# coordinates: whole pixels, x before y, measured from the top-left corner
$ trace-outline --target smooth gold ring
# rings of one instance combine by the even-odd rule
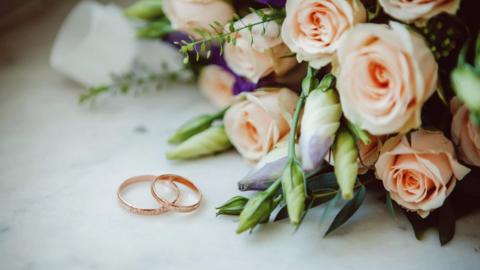
[[[192,182],[185,178],[181,176],[173,174],[166,174],[157,176],[151,185],[151,193],[154,198],[162,205],[166,208],[173,211],[180,212],[191,212],[199,207],[202,200],[202,194],[198,188]],[[178,183],[182,184],[191,190],[198,195],[198,201],[193,204],[189,205],[176,205],[176,201],[170,202],[160,197],[157,193],[155,189],[155,184],[160,181],[167,181],[173,183],[173,184]]]

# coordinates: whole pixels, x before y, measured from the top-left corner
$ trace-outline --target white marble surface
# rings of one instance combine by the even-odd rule
[[[215,218],[214,207],[236,193],[236,181],[246,172],[247,166],[233,151],[222,155],[193,162],[167,162],[162,155],[168,147],[165,141],[170,132],[180,123],[196,114],[212,109],[193,89],[175,87],[138,97],[110,98],[93,108],[78,105],[78,95],[83,89],[52,71],[48,65],[48,55],[52,41],[62,19],[74,1],[63,1],[61,5],[51,7],[49,11],[0,37],[0,269],[269,269],[480,269],[480,215],[468,217],[457,223],[458,234],[448,246],[440,247],[435,232],[430,232],[422,243],[415,240],[408,223],[402,218],[392,220],[383,206],[370,197],[367,203],[348,224],[327,238],[321,238],[329,222],[320,224],[321,209],[313,210],[297,233],[285,222],[264,226],[251,235],[245,234],[239,236],[235,234],[235,218]],[[157,174],[166,172],[179,173],[195,180],[206,195],[201,210],[191,215],[173,214],[151,217],[133,216],[118,205],[115,194],[117,186],[128,176],[150,173]],[[147,190],[145,186],[134,194],[137,198]]]

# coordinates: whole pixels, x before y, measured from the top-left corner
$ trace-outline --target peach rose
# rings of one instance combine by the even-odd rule
[[[462,165],[456,160],[454,148],[452,142],[445,137],[442,132],[436,131],[418,130],[410,134],[410,139],[405,135],[399,135],[386,141],[382,149],[379,159],[375,165],[377,177],[382,180],[385,188],[390,194],[391,198],[399,204],[409,210],[417,212],[421,217],[425,217],[433,210],[442,206],[444,201],[453,190],[457,181],[462,179],[470,170],[466,167]]]
[[[202,94],[211,102],[215,105],[219,107],[224,107],[228,105],[232,102],[233,98],[233,88],[235,81],[235,77],[230,73],[226,71],[221,67],[217,65],[208,65],[201,70],[198,81],[198,86]]]
[[[225,44],[224,51],[225,60],[228,66],[237,74],[246,78],[255,83],[264,77],[274,72],[275,74],[280,76],[285,74],[297,64],[294,58],[288,57],[284,57],[291,53],[282,41],[280,34],[280,26],[275,22],[271,21],[265,23],[254,25],[251,30],[245,29],[236,33],[236,44],[230,43]],[[237,29],[245,25],[260,22],[261,18],[255,13],[251,13],[235,23]]]
[[[357,145],[359,157],[359,173],[362,174],[366,173],[369,169],[373,167],[375,163],[378,159],[381,149],[386,138],[386,136],[376,136],[370,135],[370,140],[371,140],[370,144],[366,145],[361,141],[357,141]]]
[[[196,38],[200,38],[199,34],[194,30],[198,28],[207,29],[211,29],[210,24],[217,22],[224,25],[233,18],[234,10],[232,6],[225,1],[219,0],[163,0],[163,7],[165,14],[170,21],[173,29],[185,32]]]
[[[459,154],[460,159],[466,163],[475,166],[480,167],[480,127],[476,125],[470,121],[469,112],[466,106],[462,104],[460,100],[456,97],[451,100],[451,109],[453,116],[451,127],[451,134],[453,142],[458,146]]]
[[[425,20],[443,12],[451,14],[455,14],[458,9],[460,4],[460,0],[391,0],[379,0],[380,5],[383,7],[384,11],[392,17],[405,22],[410,22],[416,20]]]
[[[234,104],[226,113],[224,119],[225,130],[231,142],[243,157],[251,161],[257,161],[267,154],[273,148],[275,144],[288,135],[290,128],[290,121],[294,111],[296,102],[298,97],[294,92],[286,88],[279,89],[268,89],[245,94],[245,99]]]
[[[377,24],[359,24],[347,33],[338,50],[339,66],[337,85],[344,114],[349,120],[373,135],[381,135],[399,132],[406,132],[421,125],[421,110],[424,103],[434,92],[437,85],[437,64],[430,50],[422,37],[415,33],[411,32],[402,24],[391,22],[390,26]]]
[[[359,0],[289,0],[286,5],[286,17],[282,26],[282,37],[285,43],[296,55],[299,62],[304,61],[308,61],[311,66],[318,69],[330,63],[334,55],[345,32],[355,24],[365,22],[367,18],[366,10]]]

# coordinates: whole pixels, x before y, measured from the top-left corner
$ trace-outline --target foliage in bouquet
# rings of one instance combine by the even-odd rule
[[[426,229],[433,227],[438,228],[441,245],[453,239],[457,219],[480,208],[480,43],[479,26],[473,1],[447,0],[443,1],[359,0],[285,0],[228,1],[214,0],[142,0],[126,9],[125,15],[143,21],[138,30],[138,37],[161,40],[175,46],[184,56],[184,66],[198,79],[200,91],[217,106],[223,108],[217,113],[200,116],[184,125],[168,141],[178,145],[166,154],[168,159],[190,159],[218,153],[233,147],[254,166],[238,184],[241,191],[256,190],[252,197],[236,196],[217,208],[217,215],[239,215],[237,233],[249,231],[264,223],[288,219],[297,229],[311,208],[326,204],[322,219],[342,201],[342,206],[325,233],[329,234],[345,223],[360,208],[368,193],[383,199],[389,213],[402,212],[408,217],[419,240]]]

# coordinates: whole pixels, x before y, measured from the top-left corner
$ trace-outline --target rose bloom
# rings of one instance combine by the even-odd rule
[[[425,20],[430,18],[443,12],[451,14],[455,14],[458,9],[460,4],[460,0],[392,0],[379,0],[380,5],[381,5],[385,12],[394,18],[406,22],[410,22],[416,20]]]
[[[252,27],[251,31],[244,29],[235,34],[236,44],[230,43],[225,44],[224,51],[225,60],[228,66],[237,74],[246,78],[255,83],[260,79],[274,72],[275,74],[280,76],[285,74],[297,64],[294,58],[290,57],[284,57],[292,54],[282,41],[280,34],[280,26],[275,22],[271,21],[262,24],[258,24]],[[262,20],[256,13],[252,13],[243,18],[239,21],[235,22],[235,29],[243,27],[248,24],[253,24]]]
[[[292,117],[297,99],[297,94],[286,88],[270,89],[245,94],[245,99],[234,104],[226,113],[224,119],[225,130],[231,142],[243,157],[248,160],[256,162],[264,156],[273,148],[275,144],[288,135],[290,128],[290,120]]]
[[[163,0],[163,7],[165,14],[171,23],[173,29],[176,30],[185,32],[196,38],[202,37],[194,30],[198,28],[205,29],[211,29],[210,24],[217,22],[224,25],[233,18],[234,10],[232,6],[225,1],[219,0]]]
[[[376,136],[370,135],[370,140],[371,140],[370,144],[366,145],[360,140],[357,141],[357,146],[359,158],[359,174],[363,174],[367,173],[370,168],[372,168],[378,159],[381,149],[386,138],[386,136]]]
[[[411,133],[410,141],[407,135],[399,135],[386,141],[379,158],[375,165],[377,177],[382,180],[385,188],[390,194],[391,198],[400,205],[411,211],[415,211],[422,217],[426,217],[430,211],[440,207],[455,187],[457,180],[461,180],[470,170],[466,167],[462,165],[456,160],[454,148],[452,142],[445,137],[442,132],[436,131],[419,130]]]
[[[459,156],[461,160],[470,165],[480,167],[480,127],[476,125],[470,121],[469,112],[466,106],[462,104],[460,100],[456,97],[451,100],[451,109],[453,116],[451,127],[451,133],[453,142],[457,145],[459,152]]]
[[[228,105],[232,102],[233,98],[233,88],[235,81],[235,77],[230,73],[226,71],[221,67],[217,65],[208,65],[201,70],[198,81],[198,86],[201,92],[210,102],[219,107],[224,107]]]
[[[345,32],[355,24],[366,21],[367,15],[366,10],[359,0],[297,0],[295,1],[287,1],[286,8],[286,17],[282,26],[282,37],[286,45],[296,54],[298,61],[308,61],[311,66],[315,68],[320,68],[330,63],[334,55]]]
[[[434,92],[437,85],[437,64],[430,50],[422,37],[415,33],[408,31],[404,25],[392,22],[391,26],[376,24],[360,24],[354,27],[345,37],[338,50],[339,66],[337,85],[344,114],[349,120],[373,135],[382,135],[400,132],[406,132],[413,128],[419,127],[421,123],[421,110],[424,103]]]

